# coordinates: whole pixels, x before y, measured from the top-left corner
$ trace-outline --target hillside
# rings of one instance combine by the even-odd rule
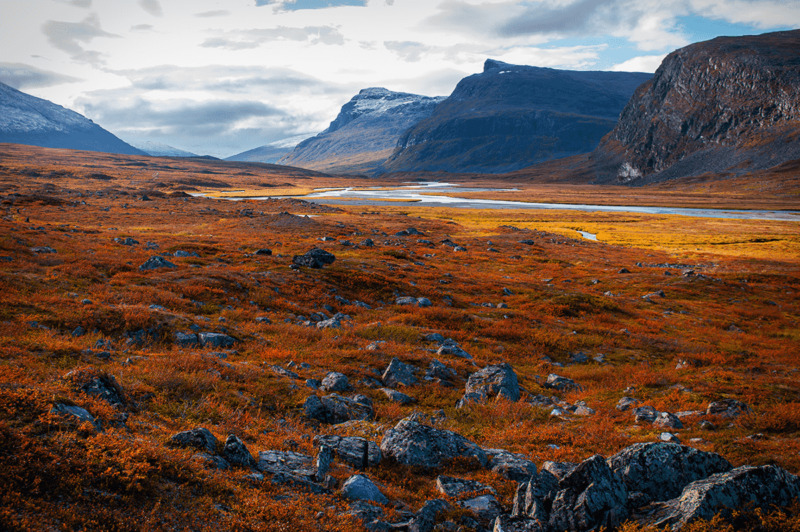
[[[343,106],[338,116],[324,132],[300,143],[290,154],[280,160],[280,164],[288,165],[331,173],[371,173],[391,155],[401,135],[409,128],[431,115],[434,109],[445,98],[441,97],[429,97],[391,91],[381,88],[370,88],[361,91]]]
[[[487,59],[482,73],[467,77],[460,82],[450,97],[438,106],[430,117],[421,121],[402,135],[395,151],[381,169],[389,172],[412,171],[432,171],[498,173],[514,171],[540,162],[592,151],[598,144],[601,138],[613,129],[620,113],[636,88],[652,76],[644,73],[596,72],[582,72],[513,65]]]
[[[165,144],[151,141],[144,141],[142,142],[132,142],[131,145],[147,154],[147,155],[165,157],[198,157],[198,154],[197,154]]]
[[[272,164],[276,163],[291,152],[292,148],[277,146],[267,145],[245,151],[224,159],[228,161],[241,162],[258,162]]]
[[[0,143],[15,143],[27,145],[56,148],[61,148],[134,155],[145,155],[144,152],[128,144],[83,116],[46,100],[34,97],[0,83]]]
[[[643,184],[705,174],[728,177],[769,169],[800,158],[800,46],[800,30],[741,37],[722,37],[688,46],[667,56],[653,78],[638,89],[624,110],[616,127],[602,142],[590,159],[597,182]]]

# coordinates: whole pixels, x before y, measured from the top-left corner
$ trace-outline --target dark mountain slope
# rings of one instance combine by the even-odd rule
[[[0,83],[0,142],[55,148],[62,148],[133,155],[147,155],[128,144],[83,116],[46,100],[34,97]]]
[[[652,76],[646,73],[582,72],[513,65],[487,59],[483,73],[467,77],[459,83],[452,95],[436,108],[430,118],[424,119],[403,134],[393,155],[381,168],[385,171],[438,171],[500,173],[516,170],[543,161],[592,151],[603,136],[613,129],[620,113],[636,88]]]
[[[800,30],[742,37],[722,37],[682,48],[667,56],[653,78],[639,88],[622,113],[618,124],[590,157],[598,182],[641,184],[708,173],[734,175],[771,168],[800,157]]]

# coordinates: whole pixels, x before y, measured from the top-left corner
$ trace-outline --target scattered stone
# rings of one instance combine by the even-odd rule
[[[113,375],[100,375],[93,378],[79,387],[79,390],[88,395],[92,395],[98,397],[113,406],[118,407],[122,407],[124,403],[123,392]]]
[[[234,346],[236,342],[236,339],[223,333],[200,332],[197,336],[201,345],[204,347],[223,348],[229,348]]]
[[[118,237],[113,239],[114,242],[120,244],[120,245],[131,246],[138,245],[139,243],[138,241],[130,237],[122,238],[118,238]]]
[[[334,255],[326,251],[316,248],[315,248],[302,255],[297,255],[293,257],[293,264],[299,266],[303,266],[315,269],[320,269],[327,265],[332,264],[336,259]]]
[[[486,453],[478,446],[472,442],[453,432],[434,428],[408,418],[404,418],[395,427],[387,431],[381,443],[381,450],[385,455],[393,458],[403,464],[428,468],[440,466],[443,461],[457,457],[475,457],[483,467],[487,462]]]
[[[261,317],[256,317],[255,322],[256,320],[256,323],[268,324],[272,324],[272,322],[269,317],[263,316]]]
[[[723,417],[732,418],[738,417],[741,413],[747,413],[751,412],[749,406],[742,402],[731,399],[725,399],[723,400],[709,403],[706,412],[707,415],[719,415]]]
[[[210,469],[225,470],[229,469],[230,465],[226,460],[218,456],[212,454],[206,453],[198,453],[191,458],[202,462]]]
[[[433,531],[436,521],[441,514],[453,509],[452,505],[443,499],[427,500],[423,506],[408,523],[408,532],[429,532]]]
[[[509,452],[501,449],[500,452],[492,455],[491,461],[489,465],[492,471],[506,478],[519,482],[525,482],[531,479],[532,476],[536,475],[537,471],[536,465],[522,455]],[[487,449],[487,455],[491,453]]]
[[[290,370],[288,370],[279,366],[273,365],[265,364],[265,367],[269,369],[274,373],[280,376],[286,377],[291,379],[298,380],[300,379],[300,376],[296,373]]]
[[[156,269],[163,268],[176,268],[176,265],[168,261],[160,256],[156,255],[151,257],[145,262],[139,266],[139,270],[143,271]]]
[[[380,448],[376,443],[360,437],[344,437],[333,435],[319,435],[314,438],[313,443],[319,446],[326,446],[332,449],[341,461],[355,468],[361,469],[365,469],[369,467],[375,467],[382,461],[382,454]]]
[[[198,339],[196,334],[192,333],[179,332],[175,332],[174,335],[175,343],[182,347],[192,347],[198,344]]]
[[[304,405],[304,412],[306,416],[324,423],[338,424],[353,420],[371,420],[374,416],[374,409],[369,399],[364,396],[357,395],[352,398],[346,398],[334,393],[320,398],[311,395],[306,401]]]
[[[80,407],[72,405],[68,405],[57,403],[52,408],[51,412],[65,417],[72,417],[80,423],[88,422],[93,426],[95,430],[101,430],[101,425],[88,411]]]
[[[80,326],[79,326],[73,330],[71,334],[71,336],[76,337],[80,337],[86,334],[86,332],[84,328]]]
[[[272,254],[272,250],[266,248],[262,248],[255,251],[253,254],[257,256],[271,256]]]
[[[707,420],[703,420],[698,423],[698,428],[709,431],[715,431],[717,427],[716,426],[713,422]]]
[[[468,359],[472,359],[472,356],[461,348],[460,345],[453,340],[448,338],[444,342],[437,351],[437,355],[449,355]]]
[[[424,377],[425,380],[437,380],[448,382],[456,377],[456,371],[448,367],[437,359],[431,361]]]
[[[191,430],[177,433],[170,438],[170,444],[179,447],[189,447],[206,451],[212,454],[216,453],[217,443],[217,438],[206,428],[199,427]]]
[[[358,245],[360,245],[364,247],[374,247],[374,241],[371,239],[367,238]]]
[[[387,388],[383,388],[379,389],[387,396],[387,398],[393,402],[399,403],[404,405],[409,404],[415,401],[415,399],[408,395],[393,389]]]
[[[570,353],[570,358],[572,362],[578,364],[582,364],[588,362],[588,356],[584,353],[580,352]]]
[[[382,375],[382,380],[385,386],[389,387],[406,386],[415,385],[418,381],[414,374],[417,368],[408,364],[403,363],[396,357],[391,360],[389,365]]]
[[[618,272],[620,274],[628,274],[631,272],[625,268],[621,268]]]
[[[573,380],[554,374],[549,374],[544,386],[546,388],[555,389],[562,392],[577,391],[583,390],[582,386]]]
[[[236,435],[229,435],[225,443],[222,453],[224,457],[231,465],[249,468],[255,468],[257,463],[243,442]]]
[[[385,504],[389,502],[387,498],[383,495],[377,486],[367,477],[363,475],[354,475],[346,481],[342,488],[342,494],[346,497],[352,500],[360,500],[376,502],[381,504]]]
[[[177,250],[173,255],[174,257],[183,258],[194,257],[199,258],[200,256],[198,253],[194,252],[189,252],[182,250]]]
[[[559,481],[564,478],[576,468],[578,464],[569,462],[559,462],[547,461],[542,464],[542,471],[546,471],[554,476]]]
[[[645,406],[634,408],[632,412],[634,414],[636,423],[652,423],[656,418],[659,413],[652,407],[646,404]]]
[[[417,299],[413,297],[408,296],[406,297],[400,297],[395,300],[395,304],[398,305],[416,305],[417,303]]]
[[[322,381],[321,386],[321,390],[329,392],[338,392],[350,390],[350,387],[347,376],[341,373],[335,372],[329,372]]]
[[[465,395],[474,394],[479,394],[488,398],[493,397],[502,397],[513,402],[520,400],[520,392],[516,374],[511,366],[506,363],[498,365],[494,365],[488,366],[470,376],[466,384],[466,391]]]
[[[575,405],[575,409],[573,413],[578,416],[590,416],[595,414],[595,411],[591,408],[583,401],[578,401]]]
[[[366,350],[371,351],[377,351],[387,342],[383,341],[374,341],[372,342],[366,346]]]
[[[628,397],[624,397],[616,404],[616,410],[621,411],[627,411],[632,407],[640,403],[640,401],[634,398]]]
[[[671,413],[667,412],[659,412],[654,421],[653,420],[653,425],[660,428],[681,429],[683,428],[683,424],[677,416]]]
[[[669,443],[680,444],[681,442],[679,437],[675,434],[667,432],[662,432],[659,436],[659,440],[662,442]]]

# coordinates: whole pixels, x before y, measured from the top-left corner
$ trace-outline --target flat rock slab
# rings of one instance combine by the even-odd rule
[[[398,423],[395,427],[387,431],[381,443],[381,449],[384,455],[391,457],[403,464],[431,468],[440,466],[445,460],[458,457],[474,457],[484,467],[487,462],[486,453],[476,444],[453,432],[424,425],[406,417]]]

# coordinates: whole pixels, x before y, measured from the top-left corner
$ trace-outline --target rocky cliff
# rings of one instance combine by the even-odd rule
[[[334,173],[371,173],[390,156],[403,132],[431,114],[444,97],[428,97],[405,93],[393,92],[383,88],[369,88],[361,91],[343,106],[339,114],[326,130],[316,136],[301,142],[291,153],[280,160],[281,164]]]
[[[722,37],[682,48],[667,56],[651,80],[639,87],[623,111],[616,127],[602,142],[591,158],[596,170],[598,182],[641,184],[707,173],[735,175],[750,171],[767,169],[800,157],[800,58],[800,30],[743,37]]]
[[[0,82],[0,142],[55,148],[63,148],[102,152],[138,155],[146,154],[123,141],[83,116],[46,100],[30,96]]]
[[[592,151],[603,137],[614,128],[620,113],[636,88],[650,78],[651,74],[611,72],[582,72],[513,65],[487,59],[483,72],[463,79],[449,98],[438,106],[430,117],[420,122],[403,134],[393,155],[383,166],[383,171],[438,171],[499,173],[513,171],[539,162]]]

